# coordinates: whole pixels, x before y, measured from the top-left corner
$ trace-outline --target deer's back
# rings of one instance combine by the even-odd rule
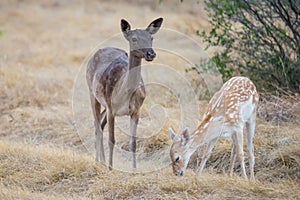
[[[102,74],[109,69],[107,68],[111,68],[115,66],[111,64],[118,60],[120,60],[120,58],[122,59],[124,66],[124,68],[126,68],[128,64],[128,57],[127,53],[123,50],[117,48],[107,47],[108,48],[99,49],[91,58],[88,63],[86,75],[87,82],[90,89],[91,91],[93,83],[93,82],[98,81],[95,79],[101,79],[99,78],[104,75]]]
[[[223,122],[236,123],[242,121],[254,112],[259,99],[257,91],[255,86],[249,78],[243,77],[233,77],[225,83],[221,89],[214,95],[210,102],[210,105],[208,109],[207,114],[214,116],[223,116],[225,121]]]

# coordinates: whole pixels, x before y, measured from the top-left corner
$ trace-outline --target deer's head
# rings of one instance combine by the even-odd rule
[[[173,171],[176,176],[182,176],[184,175],[189,161],[191,156],[191,152],[190,152],[188,147],[190,139],[190,132],[188,128],[185,128],[182,133],[180,138],[177,136],[171,128],[169,130],[171,139],[173,140],[173,143],[170,150],[170,155],[172,163]]]
[[[131,52],[133,56],[135,56],[139,58],[145,58],[146,61],[151,61],[155,58],[156,54],[152,48],[152,42],[153,38],[152,35],[156,33],[160,28],[163,21],[163,18],[158,18],[149,24],[149,26],[145,29],[139,29],[131,30],[131,26],[130,25],[126,20],[122,19],[121,22],[121,29],[125,38],[129,41],[130,47],[130,52]]]

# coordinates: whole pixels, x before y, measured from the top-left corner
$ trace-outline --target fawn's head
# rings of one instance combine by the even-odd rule
[[[185,128],[182,133],[181,138],[178,137],[171,128],[169,130],[171,139],[173,140],[173,143],[170,150],[170,155],[172,163],[173,171],[176,176],[182,176],[184,175],[189,161],[191,156],[191,152],[189,151],[188,144],[190,140],[190,132],[188,128]]]
[[[130,52],[135,56],[139,58],[145,58],[145,60],[150,61],[151,61],[155,58],[156,54],[152,48],[152,42],[153,38],[152,35],[156,33],[160,28],[163,21],[163,18],[158,18],[149,24],[149,26],[145,29],[139,29],[131,30],[131,26],[130,25],[126,20],[122,19],[121,22],[121,29],[125,38],[129,41],[130,47]]]

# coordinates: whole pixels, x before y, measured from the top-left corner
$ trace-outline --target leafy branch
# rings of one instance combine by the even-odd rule
[[[256,84],[260,90],[264,90],[271,91],[279,87],[288,89],[300,93],[300,22],[299,18],[300,12],[300,1],[296,0],[215,0],[208,1],[205,2],[207,12],[210,19],[211,30],[207,32],[198,32],[198,34],[206,44],[206,48],[215,47],[221,47],[219,51],[208,61],[215,66],[222,75],[223,79],[226,80],[232,76],[241,74],[250,77]]]

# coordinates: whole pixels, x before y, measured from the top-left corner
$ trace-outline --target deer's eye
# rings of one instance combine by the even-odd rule
[[[175,162],[178,162],[180,159],[179,155],[175,160]]]
[[[138,39],[135,37],[133,37],[132,40],[134,42],[136,42]]]

